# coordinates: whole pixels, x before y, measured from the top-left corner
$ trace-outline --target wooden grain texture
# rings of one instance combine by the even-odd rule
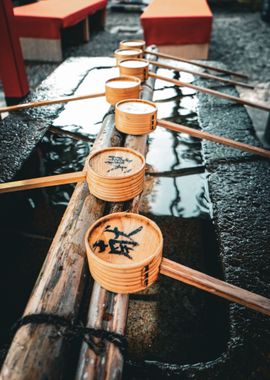
[[[90,271],[94,279],[102,285],[105,289],[123,294],[137,292],[143,290],[152,284],[157,278],[162,254],[163,238],[160,229],[154,222],[147,218],[137,214],[126,212],[121,212],[107,215],[100,219],[87,231],[85,241],[88,260]],[[121,246],[116,245],[118,254],[112,254],[111,239],[124,240],[126,250],[120,254]],[[126,234],[115,237],[115,235],[118,231]],[[102,241],[102,245],[98,244]]]
[[[116,63],[117,65],[123,60],[131,58],[141,58],[143,53],[144,52],[140,49],[132,49],[127,48],[123,49],[118,49],[114,51],[114,56],[116,59]]]
[[[204,63],[186,59],[163,53],[152,52],[149,50],[144,50],[144,54],[149,54],[160,58],[164,58],[168,59],[182,62],[191,64],[192,65],[200,67],[214,71],[225,74],[236,76],[244,79],[248,79],[247,75],[240,73],[228,70],[215,67],[209,65]]]
[[[118,130],[123,133],[129,134],[136,135],[146,134],[151,132],[155,129],[156,125],[157,115],[157,109],[156,104],[152,102],[139,99],[132,99],[123,101],[116,104],[115,111],[115,125]]]
[[[0,194],[5,193],[26,190],[40,188],[48,187],[66,184],[75,183],[86,180],[86,172],[82,171],[77,172],[61,174],[56,175],[30,179],[21,180],[3,183],[0,184]]]
[[[238,149],[246,152],[255,154],[266,158],[270,158],[270,152],[269,150],[257,147],[247,144],[243,143],[221,136],[216,135],[203,131],[201,131],[175,123],[163,120],[158,120],[157,122],[159,126],[161,126],[172,131],[185,133],[194,137],[195,137],[211,141],[217,143],[229,146],[235,149]]]
[[[32,292],[23,315],[38,313],[53,313],[68,318],[76,318],[82,298],[82,293],[86,284],[86,263],[84,241],[84,235],[90,224],[102,216],[104,212],[105,202],[99,200],[90,194],[86,182],[81,182],[76,187],[60,224],[38,278]],[[19,329],[14,338],[2,368],[0,379],[24,380],[43,379],[57,380],[63,378],[63,374],[66,368],[66,361],[69,348],[65,339],[54,326],[46,325],[28,325]],[[105,120],[91,152],[110,145],[116,146],[121,143],[121,136],[113,129],[114,121],[113,115],[108,115]]]
[[[124,294],[108,292],[95,281],[87,318],[87,327],[100,328],[118,333],[124,335],[125,331],[128,308],[129,295]],[[122,376],[122,372],[124,359],[119,349],[111,343],[106,343],[106,351],[101,355],[97,355],[89,348],[87,344],[83,343],[80,354],[79,363],[76,375],[76,380],[108,379],[120,380]],[[140,196],[134,198],[127,210],[131,212],[138,212]],[[142,150],[146,148],[146,142],[147,138],[145,135],[135,138],[138,142],[138,150]],[[124,211],[125,207],[123,203],[119,203],[111,205],[110,213]],[[132,137],[131,141],[133,150],[137,144]],[[125,146],[130,146],[128,140]]]
[[[206,73],[196,71],[185,68],[180,68],[175,66],[162,63],[153,61],[148,61],[149,63],[158,67],[176,71],[177,72],[183,72],[187,73],[203,78],[211,80],[213,80],[230,85],[240,86],[244,88],[253,89],[254,89],[254,86],[246,83],[237,81],[230,79],[222,78],[222,77]]]
[[[87,180],[90,192],[100,199],[112,202],[130,200],[142,192],[143,188],[145,168],[145,160],[143,156],[134,150],[121,147],[116,148],[106,148],[92,154],[87,163]]]
[[[157,79],[171,83],[172,83],[180,87],[185,87],[193,89],[199,92],[206,93],[206,94],[214,96],[234,102],[239,104],[248,106],[269,112],[270,110],[270,106],[265,103],[254,102],[240,98],[230,95],[214,90],[208,88],[202,87],[188,83],[173,79],[158,75],[154,73],[149,72],[149,76],[154,78]]]
[[[105,83],[106,94],[106,98],[107,102],[113,105],[122,100],[127,99],[135,99],[139,98],[140,92],[140,88],[141,82],[139,78],[132,77],[124,75],[119,77],[110,79]]]
[[[149,61],[139,58],[141,59],[137,59],[133,58],[135,59],[130,59],[122,60],[119,64],[120,75],[124,75],[133,76],[138,78],[143,81],[147,80],[149,75],[148,76],[149,70]]]
[[[53,313],[68,318],[77,318],[78,312],[86,282],[86,271],[85,248],[83,242],[83,237],[89,225],[102,216],[104,212],[105,202],[99,200],[89,194],[87,184],[84,182],[77,185],[53,241],[48,254],[27,305],[24,315],[36,313]],[[62,329],[57,329],[48,325],[28,325],[19,329],[15,336],[2,368],[0,379],[22,380],[43,379],[57,380],[63,378],[68,365],[68,356],[70,349],[65,338],[61,335]],[[103,302],[100,306],[104,313],[101,322],[97,319],[99,315],[91,313],[90,324],[98,325],[100,322],[104,327],[123,334],[127,316],[128,296],[104,291],[99,285],[95,284],[94,289],[98,289],[96,302],[91,307],[96,311],[98,307],[97,303],[102,302],[102,296],[106,297],[106,311]],[[80,373],[87,373],[88,378],[98,378],[101,373],[108,378],[120,378],[123,364],[123,358],[118,348],[111,344],[107,344],[106,356],[98,357],[83,344],[85,356],[80,358]],[[104,119],[102,128],[96,140],[92,151],[108,146],[118,146],[122,144],[122,138],[118,132],[113,129],[114,121],[114,115],[109,115]],[[128,136],[126,140],[126,146],[137,150],[144,154],[146,149],[146,136]],[[138,196],[133,201],[131,206],[126,205],[131,212],[138,212]],[[120,203],[111,205],[110,212],[122,211],[124,206]],[[143,91],[143,95],[150,99],[152,95],[151,87],[146,86]],[[112,316],[108,322],[108,315]],[[92,359],[96,365],[92,365]],[[108,356],[109,360],[104,360]]]
[[[144,50],[146,45],[144,40],[137,39],[134,39],[130,40],[124,40],[120,41],[119,45],[119,49],[137,49]]]
[[[125,332],[129,298],[127,294],[113,293],[105,291],[102,287],[95,282],[87,318],[87,327],[102,328],[107,330],[116,332],[123,335]],[[111,343],[106,343],[106,350],[104,354],[98,356],[83,342],[81,350],[79,362],[76,375],[76,380],[108,379],[120,380],[122,376],[122,371],[124,359],[119,349]],[[136,136],[128,135],[126,139],[125,146],[129,148],[134,149],[144,155],[146,154],[146,149],[147,135]],[[140,196],[138,196],[127,204],[119,203],[112,204],[109,211],[114,212],[126,211],[138,213],[140,200]],[[154,81],[150,79],[147,86],[143,87],[142,97],[147,100],[152,99],[153,92],[152,88]]]
[[[208,292],[215,295],[240,304],[246,307],[267,315],[270,316],[270,299],[256,294],[225,282],[175,262],[165,258],[163,258],[160,269],[160,273],[177,280]]]
[[[94,98],[99,97],[105,96],[105,93],[97,93],[95,94],[89,94],[78,96],[74,96],[64,97],[56,99],[38,101],[21,104],[19,104],[11,106],[1,107],[0,110],[0,114],[6,112],[17,111],[32,108],[43,106],[47,106],[49,105],[65,103],[75,101]]]

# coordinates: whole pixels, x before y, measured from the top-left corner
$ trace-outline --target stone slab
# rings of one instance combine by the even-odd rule
[[[5,182],[13,179],[43,136],[48,128],[58,116],[65,106],[61,104],[49,106],[34,108],[22,111],[12,112],[10,115],[0,122],[0,182]],[[83,57],[81,58],[71,58],[67,60],[60,66],[44,81],[38,86],[36,90],[25,99],[25,102],[57,98],[72,95],[76,90],[86,75],[93,69],[97,67],[108,67],[114,65],[114,59],[102,57],[90,58]]]

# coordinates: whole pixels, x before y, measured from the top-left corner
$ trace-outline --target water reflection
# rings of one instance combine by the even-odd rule
[[[199,174],[181,175],[181,169],[201,167],[202,163],[200,140],[181,133],[173,132],[159,127],[149,137],[149,149],[146,159],[151,171],[155,172],[158,176],[147,178],[150,183],[151,191],[146,195],[142,211],[160,215],[172,215],[186,218],[204,215],[207,211],[207,203],[205,195],[205,177],[199,170]],[[44,175],[81,170],[86,157],[90,152],[93,141],[100,128],[104,114],[109,111],[109,105],[105,100],[105,96],[100,98],[68,103],[52,126],[54,133],[47,133],[39,147],[41,152],[44,170]],[[197,103],[197,98],[194,91],[183,87],[169,86],[166,81],[157,80],[153,100],[157,101],[158,111],[158,117],[166,119],[195,128],[199,128],[196,111]],[[82,94],[103,92],[106,80],[119,74],[116,68],[105,68],[100,70],[94,69],[85,77],[74,95],[78,96]],[[61,207],[67,205],[75,185],[67,185],[48,189],[49,199],[53,205]],[[193,78],[190,74],[181,73],[180,75],[171,71],[159,69],[157,74],[173,78],[179,78],[183,81],[192,82]],[[56,134],[59,128],[70,133],[70,137]],[[71,138],[75,135],[84,136],[84,140]],[[157,174],[167,172],[166,178]]]
[[[60,126],[66,130],[74,132],[74,125],[76,127],[77,132],[84,135],[94,137],[98,132],[100,128],[104,114],[109,111],[110,105],[106,101],[105,96],[101,97],[68,103],[63,111],[55,121],[53,125],[57,127]],[[103,70],[95,69],[89,72],[73,96],[78,96],[86,94],[103,93],[105,88],[105,83],[107,80],[119,75],[119,70],[116,68],[104,68]]]
[[[142,211],[146,212],[148,207],[151,214],[158,215],[169,215],[187,218],[203,216],[208,213],[207,202],[205,198],[205,193],[204,184],[205,178],[204,174],[196,174],[182,177],[171,178],[167,177],[159,177],[155,183],[151,193],[147,197],[147,205]]]
[[[205,178],[204,174],[195,174],[183,176],[179,176],[175,175],[176,171],[187,168],[193,168],[202,164],[201,149],[201,141],[186,134],[173,132],[162,128],[157,128],[155,132],[150,136],[149,143],[149,150],[147,156],[147,162],[151,167],[151,171],[158,173],[167,172],[171,172],[171,177],[159,177],[152,180],[151,191],[146,196],[146,202],[143,203],[142,211],[151,213],[157,215],[169,215],[178,216],[186,218],[202,216],[208,213],[207,203],[205,195]],[[157,79],[155,86],[158,90],[154,92],[154,101],[157,101],[158,111],[158,117],[195,128],[199,128],[196,110],[197,104],[197,98],[193,90],[177,87],[170,87],[162,90],[162,86],[166,87],[166,82]],[[178,77],[177,73],[170,72],[169,75],[167,70],[158,70],[159,75],[174,77]],[[180,78],[182,81],[191,82],[193,78],[190,74],[181,73]]]
[[[64,109],[55,120],[51,128],[45,135],[38,147],[40,159],[42,163],[42,171],[41,175],[51,175],[82,170],[86,158],[89,154],[96,136],[101,126],[104,114],[108,112],[110,106],[106,101],[104,96],[97,98],[75,102],[67,103]],[[105,84],[106,80],[118,75],[118,70],[115,68],[92,69],[81,83],[74,95],[78,96],[89,93],[100,93],[104,92]],[[66,206],[69,201],[75,185],[71,184],[72,185],[58,186],[46,189],[49,203],[55,207],[61,208]],[[67,135],[62,133],[67,131]],[[80,136],[84,137],[81,140]]]

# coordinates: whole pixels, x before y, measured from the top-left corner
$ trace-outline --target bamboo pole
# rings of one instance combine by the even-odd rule
[[[254,102],[243,99],[230,95],[214,90],[198,86],[188,83],[173,79],[161,76],[151,72],[149,72],[149,76],[153,78],[169,82],[174,84],[180,87],[185,87],[193,89],[197,91],[225,99],[231,101],[235,102],[239,104],[246,105],[251,107],[260,109],[268,112],[270,111],[270,107],[266,104],[262,103]]]
[[[89,307],[87,322],[87,327],[101,328],[124,335],[125,331],[128,308],[129,296],[125,294],[114,293],[107,291],[95,282]],[[121,376],[124,360],[120,350],[116,346],[111,343],[106,343],[106,349],[104,353],[100,355],[96,355],[94,351],[90,349],[86,343],[83,343],[81,349],[78,368],[75,380],[94,379],[112,379],[119,380]],[[143,154],[146,154],[146,147],[147,135],[141,136],[128,136],[126,141],[125,146],[136,150]],[[140,194],[130,202],[127,211],[125,203],[120,203],[112,204],[108,213],[126,211],[138,213]],[[108,320],[105,316],[109,314],[112,317]]]
[[[153,55],[160,58],[164,58],[182,62],[190,64],[196,66],[204,68],[221,73],[236,76],[244,79],[248,79],[247,75],[225,69],[218,68],[210,65],[195,61],[177,57],[175,56],[163,53],[159,53],[146,50],[145,49],[143,53]]]
[[[86,265],[84,241],[84,236],[89,226],[104,214],[105,202],[99,200],[90,194],[85,181],[77,184],[65,212],[40,273],[27,304],[24,315],[43,313],[51,313],[71,319],[78,317],[79,308],[86,283]],[[33,379],[40,380],[46,377],[52,379],[65,378],[63,374],[66,368],[67,356],[67,341],[55,327],[50,325],[27,325],[22,327],[17,331],[2,368],[0,378],[4,380],[22,380]],[[92,152],[107,146],[118,146],[120,142],[119,135],[114,128],[114,115],[108,115],[104,120],[102,127],[92,148]]]
[[[125,330],[127,316],[129,297],[125,294],[117,294],[106,291],[99,285],[95,283],[93,289],[92,296],[89,308],[87,320],[87,327],[102,328],[122,334]],[[124,361],[122,354],[116,346],[110,343],[106,343],[106,351],[100,356],[97,355],[83,342],[81,349],[78,368],[77,367],[76,380],[93,379],[109,379],[120,380]],[[145,155],[147,135],[136,136],[128,135],[126,139],[125,146],[136,150]],[[143,89],[142,94],[143,99],[152,100],[152,91],[151,79]],[[138,212],[140,195],[138,196],[129,203],[129,207],[127,211],[134,212]],[[124,211],[124,206],[122,202],[118,204],[113,204],[109,211],[114,212]],[[111,317],[109,321],[105,316],[109,314]]]
[[[148,61],[149,63],[158,67],[159,67],[180,72],[185,72],[191,74],[195,76],[201,77],[206,79],[215,80],[226,84],[239,86],[250,89],[254,89],[254,86],[243,82],[236,81],[231,79],[227,79],[214,75],[200,72],[196,72],[196,71],[184,68],[180,68],[178,67],[149,60]]]
[[[49,100],[44,100],[33,102],[32,102],[10,106],[2,107],[0,109],[0,114],[6,112],[16,111],[21,110],[33,108],[42,106],[46,106],[50,105],[57,104],[65,103],[75,101],[89,99],[105,96],[105,93],[98,93],[94,94],[89,94],[78,96],[72,96],[55,99]]]
[[[62,174],[31,179],[21,180],[3,183],[0,184],[0,194],[5,193],[41,188],[54,186],[68,184],[83,181],[86,179],[86,172],[82,171],[78,171],[80,172],[68,173]]]
[[[236,149],[259,155],[263,157],[270,158],[270,151],[268,150],[243,143],[224,137],[208,133],[209,132],[201,131],[192,128],[164,120],[157,120],[157,124],[165,128],[176,132],[180,132],[185,133],[194,137],[195,137],[211,141],[221,144],[229,146]]]
[[[169,277],[203,290],[215,295],[240,304],[246,307],[257,311],[266,315],[270,316],[270,299],[264,297],[243,289],[220,280],[175,262],[165,258],[162,261],[160,269],[160,273]]]

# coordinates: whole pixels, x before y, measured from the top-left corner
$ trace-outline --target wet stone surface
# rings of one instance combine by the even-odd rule
[[[129,349],[128,358],[142,367],[146,361],[151,360],[173,364],[193,363],[210,360],[222,353],[225,347],[227,337],[226,314],[226,304],[222,301],[214,298],[201,291],[161,275],[158,281],[150,288],[139,294],[135,294],[130,296],[127,332]],[[164,256],[172,260],[209,274],[216,275],[218,266],[216,248],[209,221],[197,219],[183,219],[178,217],[164,216],[155,216],[147,214],[147,216],[156,221],[161,229],[164,237]],[[206,237],[212,239],[212,245],[207,244]],[[123,378],[129,378],[129,373]]]
[[[37,144],[44,135],[50,125],[52,125],[58,114],[64,109],[65,105],[59,104],[50,106],[34,108],[18,112],[14,112],[8,117],[1,121],[0,134],[0,182],[9,181],[16,175]],[[46,99],[53,99],[73,95],[77,88],[86,75],[98,66],[109,66],[114,65],[114,59],[104,58],[85,58],[73,59],[71,58],[61,65],[47,80],[40,84],[37,90],[33,95],[28,97],[25,101],[34,101]],[[94,89],[90,87],[83,93],[94,93]]]
[[[149,138],[147,185],[141,211],[159,224],[165,236],[164,256],[220,278],[224,276],[227,281],[264,295],[269,295],[269,162],[251,155],[206,142],[202,143],[183,134],[178,135],[158,128]],[[145,292],[131,297],[128,323],[129,355],[126,362],[124,377],[128,379],[172,378],[179,379],[269,379],[269,319],[237,305],[228,303],[205,293],[160,276],[158,283]],[[19,174],[20,178],[57,173],[81,169],[84,158],[91,149],[91,145],[107,107],[101,100],[86,101],[87,112],[78,104],[25,111],[6,118],[7,128],[0,128],[0,137],[11,140],[4,149],[1,163],[2,181],[11,179],[22,165],[50,125],[72,132],[78,132],[90,141],[84,142],[48,132],[32,154],[32,158]],[[15,197],[10,194],[0,199],[3,221],[1,228],[3,246],[9,247],[10,255],[6,255],[1,278],[5,285],[4,292],[8,292],[9,303],[5,304],[5,310],[12,310],[12,318],[8,315],[3,316],[4,326],[9,326],[21,313],[61,217],[73,189],[73,185],[21,193]],[[157,80],[155,95],[160,117],[257,145],[250,120],[243,107],[204,95],[195,96],[194,91],[175,88]],[[50,77],[40,87],[31,100],[52,95],[63,96],[71,94],[96,91],[100,83],[90,89],[91,75],[98,76],[97,71],[90,68],[101,62],[97,59],[91,67],[89,58],[68,60]],[[24,284],[24,289],[20,288],[20,302],[16,302],[17,286],[8,287],[10,277],[14,274],[14,267],[20,282]],[[200,170],[185,177],[182,173],[195,167]],[[215,231],[209,218],[209,205],[212,210]],[[230,87],[221,87],[227,92],[236,95],[235,90]],[[109,66],[113,60],[102,59],[102,66]],[[31,264],[23,265],[22,257],[28,257]],[[184,76],[183,80],[192,81],[192,77]],[[202,173],[205,164],[208,173]],[[211,204],[207,203],[209,190]],[[207,84],[196,80],[196,84]],[[72,66],[72,76],[68,75]],[[218,89],[219,85],[210,83]],[[34,240],[39,242],[34,246]]]

